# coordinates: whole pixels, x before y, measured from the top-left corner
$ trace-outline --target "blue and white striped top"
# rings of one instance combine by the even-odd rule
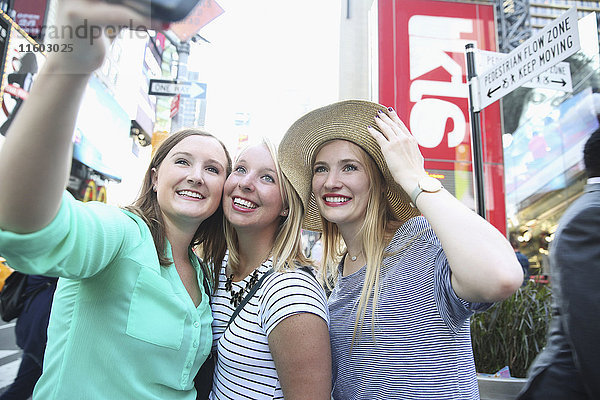
[[[390,255],[384,258],[381,273],[381,284],[373,336],[371,303],[367,307],[361,333],[351,349],[357,307],[365,276],[365,267],[345,278],[340,275],[329,301],[334,386],[333,398],[337,400],[444,399],[479,399],[470,335],[469,317],[475,312],[489,309],[490,303],[469,303],[458,298],[451,286],[451,271],[445,254],[438,239],[424,217],[416,217],[401,225],[386,250]]]

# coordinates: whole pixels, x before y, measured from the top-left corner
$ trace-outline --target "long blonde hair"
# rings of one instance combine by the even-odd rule
[[[301,234],[302,221],[304,216],[304,209],[301,200],[299,196],[289,181],[283,174],[277,161],[277,149],[268,138],[262,138],[259,144],[264,145],[268,150],[275,164],[279,187],[281,194],[283,205],[289,209],[287,216],[280,216],[279,225],[276,232],[271,252],[271,256],[274,270],[278,272],[282,272],[286,269],[293,269],[297,266],[313,265],[313,262],[306,257],[302,251]],[[229,252],[228,261],[228,265],[232,271],[238,271],[240,265],[239,244],[237,234],[231,223],[224,218],[225,235]]]
[[[375,162],[364,150],[360,149],[360,154],[370,183],[368,193],[369,193],[365,218],[358,234],[362,237],[362,245],[361,249],[366,259],[366,266],[365,279],[357,309],[357,314],[354,325],[353,342],[360,333],[369,301],[372,303],[372,332],[374,335],[374,325],[376,314],[376,306],[379,294],[381,265],[383,260],[388,254],[384,254],[384,250],[391,239],[394,233],[403,222],[397,220],[386,197],[387,186],[382,175]],[[337,225],[326,220],[321,216],[323,239],[323,264],[325,269],[324,280],[328,288],[332,289],[339,275],[338,266],[341,259],[346,252],[346,247]]]

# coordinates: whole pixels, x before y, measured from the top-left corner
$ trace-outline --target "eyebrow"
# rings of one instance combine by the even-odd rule
[[[241,164],[247,164],[249,163],[245,160],[241,158],[236,161],[235,166],[237,166]],[[263,168],[264,171],[270,172],[276,175],[277,175],[277,171],[272,169],[273,168]]]
[[[338,161],[337,164],[352,163],[357,163],[362,165],[361,161],[357,159],[356,159],[346,158],[348,159],[343,159]],[[324,161],[315,161],[315,165],[318,164],[329,164],[328,162],[323,160]]]
[[[186,156],[190,158],[193,158],[193,155],[191,153],[183,151],[180,151],[172,154],[171,158],[177,157],[175,156],[181,155]],[[213,163],[217,164],[222,168],[224,168],[222,163],[219,161],[215,159],[210,158],[210,159],[203,160],[208,164]]]

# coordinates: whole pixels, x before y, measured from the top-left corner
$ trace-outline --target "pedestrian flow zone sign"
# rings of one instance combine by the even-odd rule
[[[577,52],[580,48],[576,7],[573,7],[546,26],[535,35],[507,54],[505,58],[481,73],[477,76],[479,102],[477,112],[506,95],[566,58]]]
[[[569,62],[560,62],[523,84],[522,87],[533,88],[540,88],[558,90],[566,92],[573,92],[570,68]],[[476,71],[487,71],[492,66],[499,63],[507,58],[509,54],[482,50],[476,50]]]
[[[183,97],[195,99],[206,99],[206,83],[202,83],[193,81],[181,81],[173,80],[151,79],[150,81],[148,94],[152,95],[167,96],[174,96],[179,94]]]

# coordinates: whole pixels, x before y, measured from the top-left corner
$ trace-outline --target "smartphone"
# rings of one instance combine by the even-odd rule
[[[205,0],[105,0],[112,3],[122,4],[129,7],[142,14],[157,20],[168,22],[175,22],[184,19],[192,10],[197,4]]]

